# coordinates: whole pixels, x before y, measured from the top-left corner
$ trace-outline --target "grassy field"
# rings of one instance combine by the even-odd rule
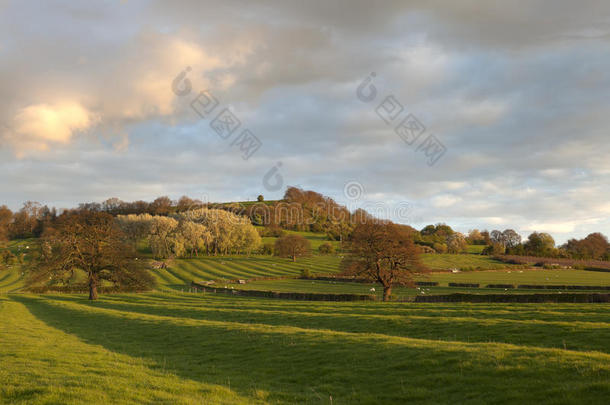
[[[90,303],[81,295],[42,296],[14,295],[0,297],[0,359],[0,402],[7,403],[160,403],[498,403],[605,404],[610,393],[610,318],[608,305],[516,305],[357,303],[312,303],[188,294],[104,295],[99,302]]]
[[[566,285],[610,286],[610,273],[605,273],[575,270],[535,270],[505,271],[489,271],[456,273],[434,273],[424,277],[418,277],[417,280],[439,282],[439,287],[403,288],[397,287],[393,289],[393,295],[397,298],[411,297],[418,295],[448,294],[456,293],[506,294],[540,293],[540,290],[514,289],[489,289],[484,287],[489,284],[503,284]],[[348,282],[342,282],[315,280],[267,280],[250,282],[246,285],[232,284],[226,285],[238,289],[246,289],[270,291],[339,294],[373,294],[381,298],[383,293],[380,285]],[[481,288],[464,288],[448,287],[448,283],[467,283],[480,284]],[[375,288],[374,292],[369,290]]]
[[[341,243],[338,241],[330,241],[325,234],[319,233],[306,232],[290,231],[285,231],[286,234],[293,234],[300,235],[304,237],[310,241],[312,250],[315,254],[317,252],[320,246],[324,243],[330,243],[335,249],[335,250],[339,251],[341,247]],[[269,243],[274,244],[278,237],[262,237],[263,243]]]
[[[96,302],[88,302],[85,295],[53,295],[1,294],[0,303],[0,403],[112,403],[233,404],[268,403],[383,404],[404,403],[506,403],[605,404],[610,393],[610,304],[428,304],[365,302],[351,303],[283,301],[186,292],[191,281],[250,279],[257,277],[298,277],[304,268],[321,275],[339,272],[340,256],[314,256],[297,262],[269,256],[204,257],[171,261],[168,269],[154,270],[159,293],[106,295]],[[468,271],[457,273],[434,273],[420,280],[440,282],[440,287],[394,290],[396,297],[481,290],[448,288],[448,282],[476,283],[610,285],[610,273],[569,270],[516,270]],[[253,281],[233,287],[298,292],[369,294],[373,285],[292,279]],[[0,293],[16,292],[24,285],[20,265],[0,271]],[[456,263],[489,262],[489,258],[470,254],[453,256],[452,268]],[[13,251],[24,251],[27,241],[10,245]],[[525,292],[482,289],[486,293]],[[448,260],[444,255],[434,255],[437,263]]]
[[[24,265],[17,263],[15,263],[10,265],[0,264],[0,294],[14,292],[18,291],[24,287]],[[17,256],[22,257],[23,263],[26,264],[29,259],[29,252],[35,248],[37,243],[36,239],[26,239],[24,240],[11,241],[4,247],[0,248],[0,252],[7,249]]]
[[[526,270],[508,270],[486,271],[451,273],[435,273],[431,275],[426,279],[421,281],[435,281],[440,283],[440,285],[446,285],[451,282],[456,283],[478,283],[482,286],[489,284],[512,284],[516,286],[520,284],[539,285],[578,285],[601,286],[610,286],[610,273],[568,269],[560,270],[524,269]]]
[[[490,257],[472,253],[464,254],[435,254],[430,253],[422,255],[422,262],[429,268],[435,270],[444,270],[457,268],[465,271],[472,270],[491,270],[516,268],[521,266],[519,266],[508,264]]]
[[[214,257],[207,256],[193,259],[182,259],[173,261],[167,269],[155,270],[154,274],[160,288],[181,288],[194,281],[245,279],[260,277],[296,277],[300,275],[302,269],[306,268],[315,273],[334,273],[338,271],[340,258],[333,256],[317,256],[301,259],[295,263],[288,259],[279,258],[270,256],[230,256]]]

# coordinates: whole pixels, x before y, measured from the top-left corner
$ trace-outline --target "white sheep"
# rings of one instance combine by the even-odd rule
[[[376,291],[374,287],[372,287],[372,289],[371,287],[369,291],[371,292],[375,292]]]

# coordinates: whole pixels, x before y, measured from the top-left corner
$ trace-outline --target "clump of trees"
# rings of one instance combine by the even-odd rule
[[[83,271],[86,275],[90,301],[98,298],[98,289],[104,281],[111,284],[116,288],[126,290],[141,290],[150,288],[153,284],[153,279],[147,271],[141,268],[134,256],[135,252],[123,233],[111,215],[104,213],[85,211],[67,212],[59,217],[52,228],[47,228],[43,234],[39,259],[31,266],[28,281],[31,286],[43,283],[47,285],[67,285],[73,280],[76,272]]]
[[[428,225],[418,232],[414,230],[414,240],[417,244],[430,247],[431,248],[438,253],[454,253],[454,254],[467,252],[467,247],[468,243],[466,237],[462,234],[453,230],[451,227],[445,224],[440,223],[435,225]]]
[[[4,205],[0,207],[0,241],[10,239],[21,239],[35,237],[40,237],[45,227],[54,221],[58,217],[55,208],[51,209],[36,202],[27,201],[20,210],[14,213]]]
[[[600,233],[593,233],[580,240],[574,239],[570,239],[567,243],[562,246],[562,248],[571,258],[583,260],[610,260],[610,244],[606,236]]]
[[[291,258],[293,262],[296,262],[297,258],[311,255],[311,242],[302,236],[297,234],[287,234],[277,239],[275,243],[274,250],[274,255],[281,257]]]
[[[420,249],[413,241],[413,234],[406,228],[390,222],[372,221],[356,225],[347,246],[348,253],[341,263],[343,275],[359,277],[382,284],[384,290],[383,297],[384,301],[389,301],[393,286],[413,286],[415,274],[425,269],[420,260]]]
[[[203,208],[167,216],[152,216],[148,214],[120,216],[116,218],[123,230],[133,244],[142,239],[147,239],[153,255],[157,258],[196,256],[201,252],[208,254],[250,254],[261,246],[261,239],[257,231],[247,218],[238,216],[228,211]]]

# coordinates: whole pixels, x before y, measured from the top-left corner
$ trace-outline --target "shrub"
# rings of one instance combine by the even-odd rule
[[[498,243],[492,243],[484,248],[482,252],[483,255],[490,255],[494,256],[498,255],[502,255],[506,252],[504,246]]]
[[[302,269],[300,274],[300,278],[305,279],[311,279],[315,278],[315,274],[310,271],[311,270],[307,268],[303,268],[305,269]]]
[[[259,229],[260,235],[264,237],[280,237],[285,236],[286,232],[278,226],[270,226]]]
[[[434,243],[433,245],[433,249],[437,252],[435,253],[446,253],[447,251],[447,245],[446,245],[442,243]]]
[[[8,250],[3,251],[1,255],[2,256],[2,260],[5,264],[10,265],[15,264],[18,260],[17,256],[14,255],[11,251],[7,249]]]
[[[272,243],[265,243],[261,248],[261,254],[268,255],[273,255],[274,253],[274,244]]]
[[[331,243],[327,242],[321,244],[318,249],[320,254],[330,254],[334,253],[335,250],[333,245]]]

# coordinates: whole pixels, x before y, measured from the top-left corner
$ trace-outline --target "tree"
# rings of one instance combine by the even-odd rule
[[[13,220],[10,226],[10,234],[12,238],[28,238],[34,236],[39,236],[41,232],[39,221],[42,206],[39,202],[26,201],[20,211],[14,214]]]
[[[133,251],[130,244],[126,242],[125,236],[110,214],[98,212],[81,211],[63,213],[57,220],[54,229],[50,229],[43,235],[41,259],[32,268],[29,280],[30,285],[42,282],[51,283],[65,282],[73,276],[76,271],[81,270],[86,273],[89,290],[89,299],[94,300],[98,298],[98,288],[103,280],[113,283],[116,287],[123,288],[143,289],[150,287],[153,283],[152,276],[138,266],[138,262],[133,259]]]
[[[9,234],[9,227],[13,219],[13,214],[11,210],[5,205],[0,207],[0,241],[7,241]]]
[[[552,256],[555,246],[555,242],[551,235],[547,233],[542,233],[534,232],[528,236],[528,241],[524,245],[525,251],[529,254],[536,256]]]
[[[319,246],[318,250],[320,254],[333,254],[335,251],[334,246],[329,242],[325,242]]]
[[[474,230],[470,230],[467,239],[468,244],[479,245],[485,244],[485,241],[481,233],[478,229],[472,229]]]
[[[133,245],[135,249],[139,241],[149,236],[153,216],[146,214],[136,215],[132,214],[124,216],[119,216],[116,218],[117,222],[128,239]]]
[[[504,244],[505,248],[514,248],[518,246],[521,242],[522,238],[521,237],[515,230],[511,229],[507,229],[502,232],[502,237]]]
[[[448,252],[454,254],[467,252],[467,242],[464,236],[460,233],[457,232],[447,237],[447,244],[446,242]]]
[[[425,269],[420,260],[420,250],[414,243],[408,231],[390,222],[373,221],[357,225],[352,234],[351,239],[348,244],[348,254],[342,262],[343,275],[362,277],[368,280],[382,284],[384,291],[383,299],[386,301],[390,300],[392,288],[398,285],[413,285],[413,275]]]
[[[503,246],[506,246],[503,233],[501,231],[497,230],[493,230],[490,235],[491,242],[494,243],[499,244]]]
[[[172,205],[172,201],[168,196],[163,196],[156,199],[150,204],[150,208],[153,214],[158,215],[169,215]]]
[[[487,230],[483,230],[482,232],[481,230],[481,236],[485,244],[487,245],[491,243],[491,239],[490,234]]]
[[[198,255],[200,249],[204,249],[211,239],[211,234],[204,225],[188,221],[182,221],[179,226],[179,231],[183,237],[185,242],[185,247],[191,257]]]
[[[290,234],[278,238],[275,244],[275,255],[282,257],[291,257],[293,262],[296,262],[297,257],[308,256],[311,252],[311,244],[307,239],[300,235]]]
[[[102,203],[101,208],[104,211],[110,214],[114,215],[118,215],[121,211],[125,205],[125,203],[121,200],[118,198],[114,197],[108,199]]]
[[[582,240],[570,239],[562,248],[567,252],[570,257],[578,259],[593,259],[602,260],[607,259],[610,248],[610,245],[605,235],[598,233],[592,233]]]
[[[153,255],[157,258],[167,258],[176,253],[175,245],[183,245],[182,241],[177,236],[177,230],[179,223],[176,219],[163,216],[153,216],[150,225],[150,233],[149,242]]]
[[[199,208],[203,205],[203,202],[199,200],[195,200],[190,198],[187,196],[182,196],[179,200],[176,207],[176,211],[179,212],[183,212]]]
[[[496,242],[492,242],[492,243],[484,248],[482,252],[483,255],[489,255],[494,256],[501,255],[505,254],[505,246],[502,244]]]
[[[264,197],[263,195],[259,195],[257,198],[258,203],[259,202],[263,202],[264,201]]]

